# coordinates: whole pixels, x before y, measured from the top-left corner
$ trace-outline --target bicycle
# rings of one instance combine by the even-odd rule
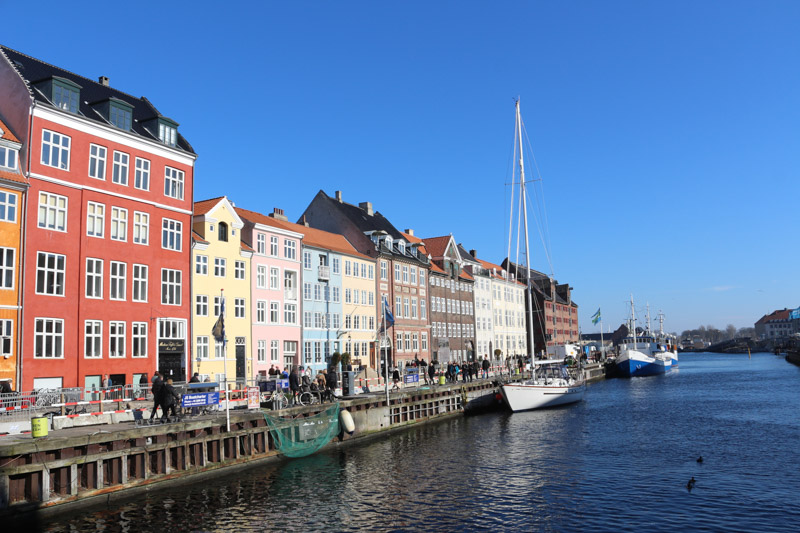
[[[281,389],[277,389],[272,392],[263,392],[261,396],[261,403],[272,403],[272,409],[275,410],[285,409],[290,404],[290,399],[286,395]]]
[[[300,393],[298,400],[300,404],[304,406],[318,404],[322,403],[322,397],[318,391],[307,390]]]

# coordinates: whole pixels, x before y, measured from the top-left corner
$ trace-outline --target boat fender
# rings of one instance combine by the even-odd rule
[[[350,435],[354,434],[355,427],[353,419],[351,413],[344,409],[340,411],[340,416],[339,416],[341,424],[346,433]]]

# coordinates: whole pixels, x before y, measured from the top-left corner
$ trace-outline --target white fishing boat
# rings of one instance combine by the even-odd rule
[[[568,366],[565,359],[554,359],[536,360],[534,344],[533,326],[528,328],[528,341],[529,357],[532,362],[531,377],[520,382],[509,382],[501,385],[500,392],[505,402],[513,412],[550,407],[577,402],[583,399],[586,388],[579,362],[571,358]],[[528,230],[527,195],[523,151],[523,126],[520,113],[519,100],[516,101],[515,149],[519,149],[519,205],[516,227],[524,228],[524,262],[527,284],[528,295],[531,291],[530,252]],[[533,324],[532,298],[527,296],[526,301],[529,320],[527,324]],[[512,193],[512,202],[510,227],[514,228],[514,197]],[[512,231],[509,231],[509,262],[511,249]]]
[[[647,320],[647,329],[641,337],[637,332],[633,296],[631,296],[631,325],[630,330],[632,334],[621,341],[619,347],[619,354],[616,358],[615,365],[617,374],[622,377],[641,377],[668,373],[677,363],[677,347],[674,341],[663,333],[663,315],[661,315],[660,335],[653,335],[650,330],[649,323],[649,309]]]

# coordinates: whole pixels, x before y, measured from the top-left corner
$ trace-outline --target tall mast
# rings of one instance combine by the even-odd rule
[[[531,280],[528,226],[526,184],[525,178],[523,154],[522,128],[519,99],[515,103],[516,111],[516,115],[519,155],[520,177],[520,194],[522,202],[522,213],[524,225],[525,239],[525,265],[527,277],[527,289],[528,293],[527,306],[530,328],[528,329],[529,345],[530,352],[532,356],[532,362],[535,357],[534,334],[533,336],[534,322],[534,318],[532,308],[532,303],[533,295],[531,291]]]
[[[636,324],[634,304],[633,297],[631,293],[631,323],[633,335],[633,350],[637,350],[637,345],[636,338],[637,340],[636,329]]]

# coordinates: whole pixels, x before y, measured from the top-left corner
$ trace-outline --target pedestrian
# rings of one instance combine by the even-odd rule
[[[180,402],[180,397],[174,388],[172,379],[168,378],[162,389],[162,415],[161,420],[168,423],[171,421],[169,417],[170,412],[175,419],[177,419],[176,405]]]
[[[289,376],[289,380],[290,390],[292,394],[292,406],[296,403],[298,395],[300,391],[300,379],[298,369],[297,367],[293,367],[291,372]]]
[[[400,375],[398,367],[394,367],[392,375],[393,383],[392,391],[393,390],[399,390]]]
[[[435,384],[435,378],[436,366],[435,361],[432,361],[428,368],[428,375],[431,381],[431,382]]]
[[[190,380],[190,383],[196,383],[200,382],[199,375],[198,371],[197,373],[196,371]]]
[[[156,414],[158,407],[161,406],[163,415],[164,408],[161,402],[162,396],[162,392],[164,385],[163,381],[162,381],[160,372],[155,372],[155,373],[152,379],[152,386],[151,391],[153,395],[153,407],[151,412],[150,419],[152,421]]]
[[[11,383],[11,379],[10,378],[6,378],[1,381],[0,382],[0,393],[4,394],[8,394],[12,393]]]
[[[429,378],[427,370],[427,366],[428,366],[427,362],[423,359],[422,359],[419,364],[420,372],[423,376],[425,385],[429,385]]]
[[[488,379],[489,375],[489,370],[490,366],[489,362],[488,357],[485,356],[482,361],[482,369],[483,379]]]
[[[102,385],[103,388],[109,388],[113,385],[110,379],[108,374],[104,374]]]

